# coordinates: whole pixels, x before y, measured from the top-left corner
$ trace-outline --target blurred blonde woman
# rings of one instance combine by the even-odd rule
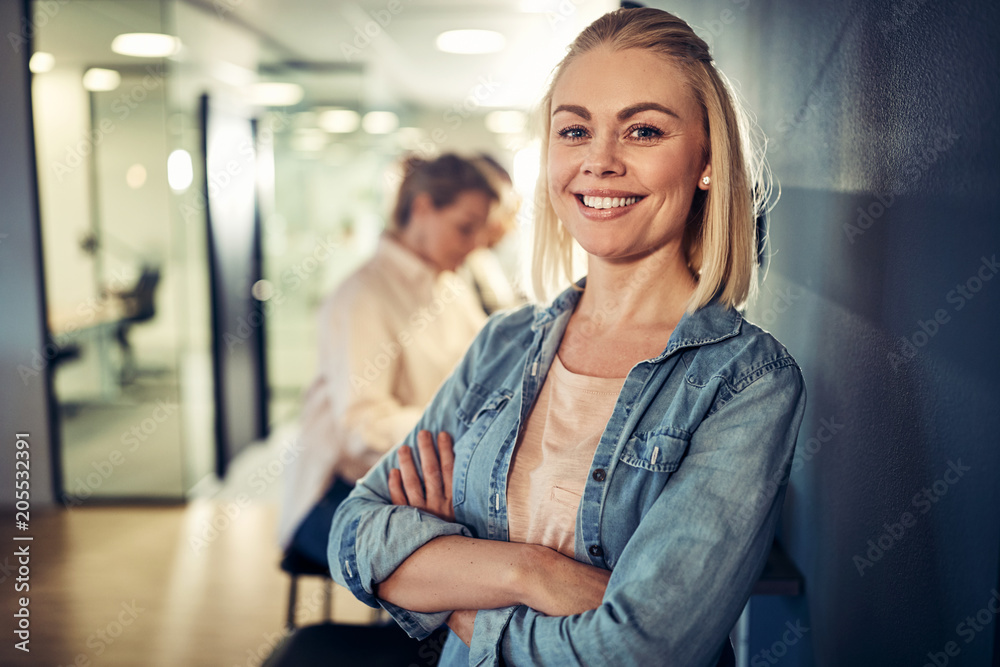
[[[755,192],[764,192],[758,156],[748,146],[743,115],[703,41],[681,19],[657,9],[626,9],[600,17],[578,37],[557,69],[541,107],[544,123],[535,259],[538,279],[568,277],[572,240],[587,253],[587,276],[545,306],[531,305],[492,318],[407,437],[362,480],[334,517],[327,557],[336,579],[370,605],[382,605],[410,635],[421,638],[445,622],[452,629],[441,658],[441,665],[674,665],[687,667],[733,664],[728,636],[766,563],[786,488],[770,482],[788,473],[806,401],[801,370],[783,345],[739,314],[756,284]]]

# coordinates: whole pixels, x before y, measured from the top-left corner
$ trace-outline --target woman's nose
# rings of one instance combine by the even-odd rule
[[[472,247],[469,251],[480,248],[485,248],[490,246],[491,230],[488,223],[480,228],[474,236]]]
[[[602,139],[596,139],[589,144],[587,153],[581,168],[584,173],[600,177],[612,175],[621,175],[624,171],[624,166],[620,154],[620,147],[615,138],[610,136]]]

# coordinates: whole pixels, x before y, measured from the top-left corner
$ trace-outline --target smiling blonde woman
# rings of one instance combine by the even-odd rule
[[[367,604],[384,606],[410,635],[421,638],[445,622],[452,631],[441,658],[442,665],[729,665],[734,658],[728,637],[767,559],[785,492],[768,481],[789,471],[806,400],[801,371],[787,350],[767,332],[745,320],[737,309],[750,298],[756,272],[755,193],[764,193],[758,157],[748,147],[744,118],[702,40],[679,18],[655,9],[629,9],[608,13],[582,32],[557,70],[542,106],[545,130],[534,274],[540,282],[568,275],[572,240],[587,253],[587,277],[566,289],[549,306],[531,305],[492,318],[428,407],[416,428],[365,477],[333,518],[328,554],[333,575]]]

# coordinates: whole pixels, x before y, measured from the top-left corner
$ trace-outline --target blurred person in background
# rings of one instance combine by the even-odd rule
[[[505,168],[488,154],[481,154],[472,161],[480,169],[498,195],[499,201],[493,208],[485,230],[484,246],[471,252],[459,273],[468,280],[473,287],[485,313],[489,315],[497,311],[518,306],[527,300],[524,292],[511,282],[509,275],[510,266],[505,268],[496,251],[500,243],[516,235],[516,222],[521,203],[521,199],[514,189],[511,177]]]
[[[316,378],[306,392],[300,421],[302,454],[287,468],[279,535],[280,546],[319,563],[325,562],[329,530],[334,510],[381,455],[401,441],[410,432],[442,381],[461,357],[486,320],[473,288],[454,273],[473,250],[487,243],[486,223],[499,195],[474,162],[450,153],[428,160],[413,156],[406,159],[389,230],[381,236],[375,255],[327,297],[319,309],[319,368]]]

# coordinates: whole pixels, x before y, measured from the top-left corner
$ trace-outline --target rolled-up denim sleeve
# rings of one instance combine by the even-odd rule
[[[788,474],[805,406],[805,388],[799,367],[790,362],[764,369],[735,391],[730,387],[715,409],[692,434],[688,454],[642,520],[616,562],[601,607],[576,616],[548,617],[525,606],[477,612],[469,665],[529,665],[714,665],[765,564],[780,513]]]
[[[473,536],[465,526],[443,520],[413,507],[392,505],[388,488],[388,472],[398,465],[398,451],[401,446],[411,446],[419,474],[420,468],[419,453],[416,446],[416,435],[420,430],[447,431],[457,442],[466,427],[456,416],[457,408],[468,387],[473,367],[488,334],[489,324],[472,343],[466,354],[440,388],[414,428],[401,443],[386,453],[362,479],[334,514],[328,545],[328,559],[333,580],[350,589],[358,599],[370,606],[385,608],[411,637],[422,639],[445,622],[451,612],[419,613],[406,610],[374,596],[375,587],[391,575],[414,551],[437,537],[452,535]]]
[[[428,542],[440,536],[451,535],[471,536],[470,532],[460,524],[447,522],[413,507],[395,506],[388,500],[387,482],[378,475],[369,475],[359,482],[351,496],[340,506],[334,518],[328,550],[328,557],[334,580],[350,589],[357,598],[372,607],[383,606],[411,637],[422,639],[446,621],[450,612],[419,613],[406,610],[379,599],[374,594],[375,586],[386,579],[409,555]],[[395,465],[395,455],[382,459],[378,468]]]

